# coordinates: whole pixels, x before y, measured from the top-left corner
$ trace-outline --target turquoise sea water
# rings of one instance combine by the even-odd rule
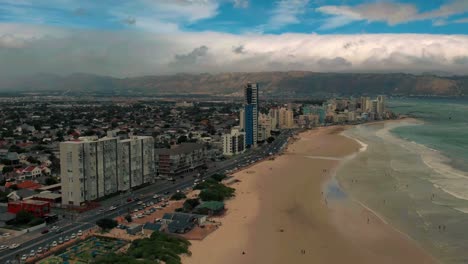
[[[397,229],[415,240],[429,252],[444,263],[468,263],[468,105],[467,101],[453,100],[392,100],[389,105],[393,111],[414,116],[418,121],[406,120],[395,122],[357,126],[344,132],[345,135],[356,139],[366,146],[366,150],[347,161],[337,170],[337,179],[340,186],[350,197],[362,203],[374,211]]]
[[[419,143],[431,148],[441,151],[444,155],[450,159],[452,165],[468,172],[468,99],[399,99],[397,100],[390,100],[389,107],[392,111],[403,114],[409,114],[414,117],[424,121],[424,125],[411,127],[400,127],[393,130],[394,134],[406,139]]]

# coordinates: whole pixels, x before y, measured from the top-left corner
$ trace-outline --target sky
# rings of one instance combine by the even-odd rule
[[[454,74],[468,74],[468,0],[224,0],[4,0],[0,0],[0,78],[12,78],[39,73],[51,73],[63,75],[78,72],[121,77],[183,73],[201,73],[304,70],[322,72],[404,72],[413,73],[444,72]]]

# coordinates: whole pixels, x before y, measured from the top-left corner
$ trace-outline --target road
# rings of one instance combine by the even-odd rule
[[[110,198],[108,200],[101,202],[101,208],[107,208],[113,204],[118,204],[116,210],[110,211],[103,211],[97,208],[86,212],[76,216],[74,220],[64,220],[54,223],[54,225],[60,225],[64,231],[61,233],[56,233],[52,232],[38,236],[22,244],[19,248],[12,250],[7,250],[0,252],[0,263],[10,263],[7,261],[13,261],[17,256],[21,257],[24,254],[29,254],[31,250],[36,250],[40,247],[44,248],[46,244],[52,244],[53,241],[58,241],[60,237],[70,237],[72,233],[77,233],[80,229],[84,232],[94,227],[97,220],[103,218],[113,218],[132,210],[137,207],[137,201],[126,202],[127,197],[131,196],[136,197],[142,197],[140,201],[147,202],[151,200],[154,194],[174,193],[178,190],[190,187],[194,184],[195,177],[185,177],[176,180],[176,182],[160,181],[156,183],[134,191],[130,193]],[[290,136],[294,134],[293,130],[283,131],[272,143],[270,143],[258,148],[252,149],[241,155],[216,163],[216,166],[209,169],[201,176],[205,178],[209,177],[216,173],[222,173],[229,171],[236,170],[268,157],[270,153],[275,154],[281,151],[286,144]]]

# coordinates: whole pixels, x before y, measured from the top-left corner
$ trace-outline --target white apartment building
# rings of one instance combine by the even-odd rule
[[[154,141],[152,137],[133,136],[123,141],[113,137],[107,137],[99,139],[96,137],[82,137],[75,141],[61,142],[60,145],[61,177],[62,189],[62,203],[68,205],[73,205],[78,206],[87,201],[91,201],[119,191],[124,191],[142,184],[152,182],[155,176],[154,165]]]
[[[238,154],[244,152],[246,147],[246,134],[238,128],[233,128],[229,134],[225,134],[222,136],[223,142],[223,154],[227,156],[230,156]]]
[[[271,118],[272,129],[274,130],[278,128],[279,124],[279,109],[277,108],[271,108],[269,111],[269,115]]]

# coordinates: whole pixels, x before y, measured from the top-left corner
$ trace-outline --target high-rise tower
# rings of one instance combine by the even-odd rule
[[[258,134],[258,84],[250,83],[245,84],[244,91],[244,127],[246,134],[246,146],[254,146],[257,144]]]

